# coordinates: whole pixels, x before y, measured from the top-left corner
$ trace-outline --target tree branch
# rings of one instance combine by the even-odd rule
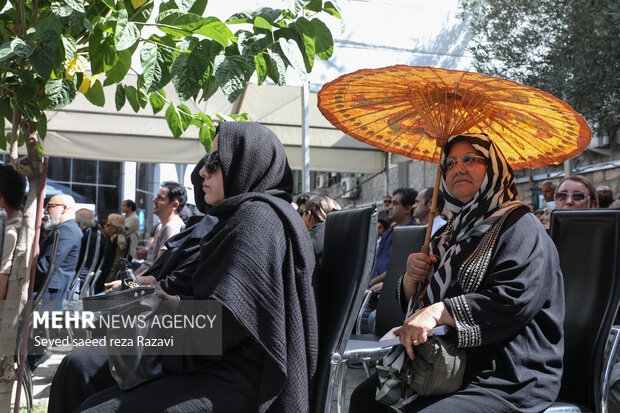
[[[24,165],[19,162],[18,153],[19,130],[20,120],[21,116],[17,105],[14,100],[12,115],[12,127],[10,147],[10,155],[11,163],[14,169],[25,176],[30,177],[32,173],[32,171],[29,165]]]

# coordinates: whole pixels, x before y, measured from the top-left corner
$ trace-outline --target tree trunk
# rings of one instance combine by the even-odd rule
[[[21,332],[21,326],[19,322],[19,316],[27,301],[31,267],[35,242],[38,242],[36,228],[37,207],[42,178],[42,166],[35,123],[27,121],[19,122],[19,115],[15,107],[13,121],[13,137],[11,145],[11,158],[14,168],[28,177],[30,187],[25,206],[20,230],[7,290],[4,310],[1,317],[0,332],[0,412],[9,412],[13,385],[16,378],[15,355],[19,350],[16,346],[18,337]],[[27,165],[18,164],[17,153],[17,129],[16,124],[20,124],[26,140],[28,159]]]

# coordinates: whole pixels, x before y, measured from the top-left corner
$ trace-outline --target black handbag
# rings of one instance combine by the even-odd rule
[[[133,273],[129,264],[126,260],[121,260],[120,264],[119,277],[122,283],[122,289],[109,294],[83,298],[83,310],[105,312],[107,317],[129,320],[140,320],[144,322],[134,322],[132,326],[126,324],[121,328],[108,327],[106,331],[106,343],[110,371],[120,389],[127,390],[164,375],[162,360],[164,355],[158,354],[150,354],[147,348],[139,342],[138,337],[148,337],[152,335],[150,320],[157,314],[161,301],[154,293],[155,287],[141,285]]]

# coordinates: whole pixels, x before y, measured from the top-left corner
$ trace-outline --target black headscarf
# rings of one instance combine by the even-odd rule
[[[316,368],[318,344],[316,309],[311,279],[314,266],[314,256],[308,232],[300,217],[291,205],[292,175],[282,144],[272,131],[256,123],[222,123],[218,129],[218,148],[221,165],[225,198],[207,212],[220,220],[213,230],[202,239],[200,264],[194,279],[194,291],[197,299],[214,299],[220,301],[235,317],[267,354],[262,376],[266,378],[260,385],[257,411],[309,411],[310,384]]]

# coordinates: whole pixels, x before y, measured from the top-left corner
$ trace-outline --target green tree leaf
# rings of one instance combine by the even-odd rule
[[[0,45],[0,62],[3,62],[13,58],[15,54],[12,49],[11,45],[11,41],[8,41]]]
[[[180,99],[184,101],[197,96],[201,89],[201,83],[205,74],[209,69],[210,62],[207,56],[200,51],[202,50],[197,50],[187,54],[183,54],[179,55],[170,68],[173,83]]]
[[[166,97],[165,91],[162,88],[161,90],[151,93],[149,99],[151,106],[153,110],[153,114],[156,114],[161,111],[164,107],[166,103],[165,97]]]
[[[85,95],[89,102],[90,102],[96,106],[103,107],[105,104],[105,97],[102,84],[99,80],[95,80],[90,86]]]
[[[111,69],[116,64],[119,59],[119,57],[114,44],[114,38],[108,33],[104,34],[99,28],[90,38],[89,56],[91,63],[91,67],[94,74],[105,72]]]
[[[254,27],[256,28],[260,28],[272,31],[273,29],[272,25],[264,18],[260,16],[256,16],[254,20]]]
[[[107,86],[121,82],[125,77],[129,70],[131,66],[132,60],[132,56],[133,52],[131,48],[129,49],[120,51],[117,55],[118,59],[116,63],[106,72],[106,78],[104,82],[104,86]]]
[[[128,21],[128,17],[127,10],[119,10],[115,32],[114,41],[117,51],[128,49],[134,45],[140,36],[140,31],[134,23]]]
[[[280,86],[286,84],[286,63],[278,53],[268,49],[267,54],[268,58],[266,60],[267,69],[267,73],[270,79]]]
[[[55,109],[66,106],[74,100],[77,92],[74,82],[68,79],[49,79],[45,85],[45,94],[50,100],[50,108]]]
[[[183,131],[187,130],[187,129],[191,124],[194,119],[191,111],[187,106],[182,104],[177,107],[177,111],[179,115],[179,117],[181,121],[181,126]]]
[[[74,10],[68,3],[64,2],[53,2],[50,7],[54,15],[59,18],[67,18],[73,14]]]
[[[171,103],[165,113],[165,118],[170,129],[172,133],[175,138],[179,138],[183,132],[181,124],[181,120],[175,106]]]
[[[61,38],[64,50],[64,59],[67,60],[71,60],[75,57],[77,50],[77,44],[74,38],[70,36],[61,35],[63,36]]]
[[[138,92],[136,88],[132,86],[125,86],[124,89],[125,89],[125,93],[127,100],[132,108],[136,114],[140,109],[140,103],[138,97]]]
[[[285,56],[299,76],[300,80],[306,81],[307,77],[307,74],[304,62],[304,58],[301,52],[300,52],[298,44],[292,39],[279,38],[278,42]]]
[[[64,0],[69,7],[74,10],[80,13],[85,13],[85,11],[83,1],[75,0]]]
[[[39,137],[43,140],[45,139],[47,132],[47,118],[44,112],[42,112],[38,119],[37,124],[37,130]]]
[[[235,43],[236,39],[228,27],[215,17],[210,17],[204,18],[200,16],[188,13],[183,13],[178,10],[169,10],[160,14],[157,19],[157,23],[178,27],[178,29],[167,27],[159,27],[163,32],[182,37],[194,34],[199,34],[216,41],[226,48],[230,40]]]
[[[251,60],[252,65],[248,62],[248,58],[244,56],[220,56],[215,57],[214,70],[215,77],[222,90],[230,102],[234,102],[244,90],[246,82],[248,81],[253,71],[253,59]]]
[[[216,76],[209,76],[203,83],[201,100],[206,101],[217,91],[219,86],[215,77]]]
[[[313,66],[316,52],[315,51],[315,35],[313,26],[306,18],[299,18],[295,23],[291,24],[291,28],[295,30],[298,36],[297,43],[301,52],[302,52],[305,67],[308,72],[310,72]],[[288,38],[293,37],[289,35]]]
[[[203,16],[206,9],[207,4],[207,0],[196,0],[193,5],[189,11],[190,13],[202,16],[202,14]]]
[[[306,10],[308,10],[316,12],[320,12],[322,9],[322,0],[310,0],[306,6],[305,7]]]
[[[206,152],[210,152],[212,147],[213,140],[215,135],[216,129],[212,122],[210,118],[209,119],[210,124],[206,124],[200,127],[199,132],[199,139],[204,148],[205,148]]]
[[[27,40],[25,41],[20,38],[15,38],[11,43],[11,49],[14,54],[23,58],[27,58],[34,52],[35,48],[35,43],[31,40]]]
[[[317,56],[323,60],[328,60],[333,54],[334,47],[334,43],[332,35],[329,29],[325,23],[316,18],[310,21],[315,37],[315,51]]]
[[[264,55],[262,53],[255,56],[254,57],[254,61],[257,74],[258,85],[262,85],[266,78],[267,74],[267,63],[266,63]]]
[[[150,93],[160,89],[170,82],[171,76],[168,68],[169,64],[165,56],[162,52],[163,48],[160,48],[153,44],[147,43],[142,48],[140,54],[140,60],[143,70],[144,81],[147,93]]]
[[[125,92],[124,87],[122,84],[118,84],[115,93],[115,101],[116,111],[120,111],[124,105],[126,101],[126,96]]]
[[[335,4],[330,1],[327,1],[323,6],[323,11],[339,19],[342,19],[340,10]]]

